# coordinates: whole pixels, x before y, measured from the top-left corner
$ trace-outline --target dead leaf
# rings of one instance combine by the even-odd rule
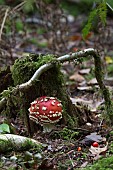
[[[97,132],[93,132],[95,133],[91,133],[91,134],[86,136],[87,139],[98,142],[101,142],[103,138],[102,139],[101,135],[98,135]]]
[[[88,105],[93,103],[92,102],[91,100],[87,100],[80,98],[70,98],[73,104],[80,103]]]
[[[94,78],[92,79],[86,84],[91,85],[97,85],[98,83],[96,79],[97,78]]]
[[[89,68],[85,69],[83,69],[79,70],[79,73],[84,75],[85,74],[89,74],[91,69]]]
[[[89,150],[92,154],[97,155],[104,153],[107,151],[108,144],[108,142],[106,146],[101,148],[99,147],[93,147],[92,144]]]
[[[71,75],[69,79],[72,80],[74,80],[80,83],[81,82],[85,80],[85,78],[79,74],[77,73],[73,74],[72,77]]]
[[[91,134],[86,136],[85,139],[82,140],[81,143],[88,146],[91,146],[93,142],[96,142],[100,143],[101,142],[103,138],[102,139],[101,135],[98,135],[97,132],[93,132],[95,133],[91,133]]]
[[[86,81],[84,81],[78,84],[78,85],[83,87],[86,86]]]
[[[77,34],[70,37],[71,42],[72,41],[78,41],[82,40],[82,36],[79,34]]]
[[[91,91],[92,89],[92,87],[90,86],[85,86],[81,87],[77,87],[78,90],[85,91]]]

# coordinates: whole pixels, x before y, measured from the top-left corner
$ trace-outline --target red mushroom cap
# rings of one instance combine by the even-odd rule
[[[61,102],[56,98],[54,97],[49,97],[43,96],[39,98],[38,98],[33,102],[31,103],[31,107],[29,108],[30,116],[29,114],[30,119],[31,119],[37,123],[45,124],[48,123],[54,123],[59,121],[62,117],[62,112],[63,110]]]

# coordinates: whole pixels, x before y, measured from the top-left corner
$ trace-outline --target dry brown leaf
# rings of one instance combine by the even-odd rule
[[[108,142],[105,147],[99,148],[101,147],[93,147],[92,144],[89,150],[92,154],[97,155],[101,154],[106,152],[108,147]]]
[[[96,79],[97,78],[94,78],[92,79],[86,84],[91,85],[97,85],[98,83]]]
[[[82,74],[89,74],[89,73],[91,69],[89,68],[85,69],[83,69],[79,70],[79,73]]]
[[[71,42],[72,41],[80,41],[82,38],[83,37],[79,34],[77,34],[70,37]]]
[[[88,106],[90,110],[90,111],[95,112],[99,109],[97,108],[105,101],[102,99],[98,100],[94,101],[94,100],[83,97],[73,97],[75,98],[70,98],[73,104],[80,103],[81,103]],[[87,91],[90,90],[89,88]],[[78,90],[82,90],[82,89],[80,89]],[[83,91],[84,90],[86,89],[83,89]],[[78,89],[78,88],[77,87],[77,89]]]
[[[72,77],[71,75],[69,79],[72,80],[74,80],[80,83],[81,82],[85,80],[85,78],[81,75],[77,73],[73,74]]]

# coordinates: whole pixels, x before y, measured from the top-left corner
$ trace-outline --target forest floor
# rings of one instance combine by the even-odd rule
[[[95,78],[94,71],[94,66],[93,59],[87,57],[82,63],[76,66],[72,63],[67,62],[62,65],[62,72],[64,76],[66,83],[67,91],[73,104],[80,104],[84,105],[88,107],[92,114],[92,122],[87,122],[83,126],[72,129],[68,129],[67,127],[58,127],[55,131],[45,134],[39,131],[34,134],[33,138],[39,141],[45,145],[45,146],[41,153],[37,152],[34,148],[27,151],[18,152],[14,151],[6,153],[1,153],[0,170],[6,169],[11,170],[24,170],[31,169],[50,170],[62,170],[85,169],[86,166],[92,167],[95,161],[112,156],[113,150],[113,127],[109,127],[106,123],[103,116],[104,110],[104,100],[102,96],[97,82]],[[88,48],[94,48],[98,49],[101,55],[102,60],[105,73],[105,82],[106,86],[110,89],[112,94],[113,84],[113,51],[112,47],[113,41],[113,25],[112,18],[107,18],[107,26],[104,28],[98,25],[99,31],[92,32],[88,35],[86,40],[83,40],[82,35],[82,25],[85,16],[81,15],[75,19],[71,16],[68,16],[69,20],[69,28],[68,41],[65,45],[64,50],[58,52],[59,56],[66,54],[70,52],[74,52]],[[35,22],[29,29],[27,33],[21,31],[15,35],[16,43],[15,47],[10,50],[12,50],[12,57],[10,52],[5,56],[9,56],[4,59],[3,57],[1,60],[0,66],[3,67],[11,63],[12,58],[14,59],[19,57],[24,56],[28,53],[43,53],[52,52],[51,47],[51,36],[47,40],[48,35],[43,31],[43,27],[37,25]],[[27,130],[18,118],[17,120],[13,120],[13,127],[18,135],[26,135]],[[103,170],[109,168],[102,164]],[[4,117],[1,117],[0,123],[3,123]],[[112,166],[113,162],[110,162]],[[93,170],[97,170],[94,167]]]

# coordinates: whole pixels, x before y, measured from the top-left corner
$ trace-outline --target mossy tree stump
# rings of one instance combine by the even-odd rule
[[[60,122],[60,124],[62,124],[67,125],[71,127],[75,127],[80,124],[86,123],[88,121],[82,117],[86,117],[85,118],[88,116],[85,116],[86,112],[83,108],[73,105],[66,91],[65,84],[65,82],[63,78],[63,75],[60,70],[60,64],[55,62],[55,57],[52,55],[45,55],[47,56],[33,54],[24,58],[18,59],[17,59],[12,67],[11,71],[12,73],[12,77],[14,81],[14,85],[16,86],[23,83],[27,82],[33,75],[36,70],[42,65],[49,62],[53,62],[54,66],[42,74],[39,79],[35,81],[33,85],[29,87],[26,91],[17,93],[16,95],[20,95],[16,102],[20,103],[19,104],[18,106],[17,103],[15,108],[14,106],[15,104],[11,106],[16,109],[12,113],[16,112],[14,113],[21,116],[19,117],[23,119],[30,128],[29,130],[32,134],[36,129],[37,125],[30,121],[30,125],[29,122],[29,115],[28,108],[30,107],[30,103],[36,99],[37,98],[43,96],[52,96],[56,97],[62,101],[63,106],[64,110],[63,114],[63,118]],[[12,112],[11,112],[9,113],[10,117],[14,117],[14,114],[12,115],[11,116]],[[10,105],[10,110],[12,110],[11,107]],[[89,111],[86,108],[87,112]]]
[[[16,60],[16,61],[13,66],[11,71],[15,87],[10,91],[8,91],[8,95],[4,97],[4,95],[2,98],[0,102],[0,109],[4,107],[5,105],[8,106],[8,110],[9,114],[8,115],[12,116],[12,112],[20,116],[20,118],[24,119],[24,120],[28,126],[29,127],[34,127],[32,128],[31,128],[31,132],[35,132],[34,124],[33,126],[29,124],[29,117],[28,108],[30,107],[30,103],[37,98],[43,96],[52,96],[56,97],[61,100],[64,108],[63,118],[60,122],[61,125],[61,123],[68,126],[72,127],[86,123],[91,121],[90,116],[90,111],[82,106],[73,105],[66,91],[65,84],[65,80],[64,82],[63,76],[60,70],[60,63],[67,61],[75,60],[78,61],[81,57],[92,56],[93,56],[94,60],[95,70],[95,76],[97,80],[105,100],[105,106],[107,114],[106,114],[108,118],[110,123],[113,124],[113,106],[110,95],[109,91],[106,87],[104,83],[101,60],[99,55],[97,51],[93,49],[87,49],[85,50],[70,54],[57,58],[52,55],[36,55],[36,54],[28,56],[24,58]],[[30,128],[29,131],[30,133]]]

